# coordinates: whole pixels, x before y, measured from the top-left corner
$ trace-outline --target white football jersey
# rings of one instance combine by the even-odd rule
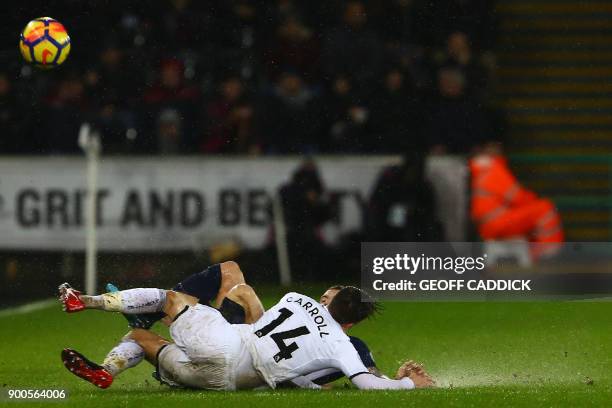
[[[334,320],[325,307],[310,297],[297,293],[288,293],[275,306],[270,309],[254,324],[244,327],[245,342],[252,355],[254,368],[259,371],[269,385],[273,388],[279,383],[323,369],[334,368],[341,371],[350,378],[358,374],[368,372],[351,342],[338,323]]]

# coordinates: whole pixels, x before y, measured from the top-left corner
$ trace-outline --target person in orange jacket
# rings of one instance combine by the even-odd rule
[[[489,142],[484,144],[470,160],[471,182],[472,193],[471,202],[471,217],[476,224],[481,238],[485,240],[501,240],[519,237],[526,237],[530,242],[541,243],[562,243],[565,239],[559,215],[554,205],[550,200],[538,197],[535,193],[526,189],[520,185],[508,166],[507,160],[502,153],[501,144],[497,142]]]

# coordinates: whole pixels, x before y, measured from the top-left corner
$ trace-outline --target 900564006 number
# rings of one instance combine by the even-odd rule
[[[0,394],[0,401],[21,400],[43,400],[48,399],[59,400],[68,398],[68,392],[63,389],[20,389],[4,388]]]

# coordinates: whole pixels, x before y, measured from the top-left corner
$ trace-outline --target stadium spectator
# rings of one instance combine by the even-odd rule
[[[466,81],[466,93],[478,100],[483,100],[486,94],[488,73],[484,66],[477,60],[473,52],[468,36],[462,32],[458,31],[450,34],[447,40],[446,59],[443,65],[456,68],[461,71]]]
[[[220,84],[217,97],[206,105],[206,112],[207,122],[204,132],[204,136],[200,144],[200,150],[205,153],[257,153],[260,148],[254,133],[254,108],[244,89],[244,84],[238,76],[229,76]]]
[[[285,71],[280,76],[271,93],[262,105],[262,112],[260,133],[264,141],[266,151],[270,153],[305,153],[317,151],[319,147],[317,141],[313,136],[318,132],[317,120],[316,99],[314,92],[305,84],[303,78],[297,73],[293,71]]]
[[[439,129],[469,112],[467,123],[479,124],[478,103],[487,93],[482,51],[489,51],[495,35],[492,3],[483,0],[419,1],[410,0],[305,2],[282,0],[268,2],[175,0],[105,4],[105,13],[98,13],[99,2],[73,2],[68,6],[58,6],[57,15],[65,15],[70,34],[81,44],[97,44],[101,47],[74,47],[67,65],[46,76],[14,59],[6,69],[17,74],[10,82],[10,92],[18,95],[17,103],[3,99],[5,116],[11,110],[25,125],[12,123],[30,136],[12,148],[6,137],[0,146],[2,153],[78,153],[73,130],[85,120],[94,122],[103,131],[104,153],[157,153],[159,115],[169,108],[179,113],[182,138],[180,152],[226,153],[251,151],[261,144],[254,135],[260,136],[263,154],[318,152],[366,154],[385,151],[379,140],[390,135],[401,138],[402,128],[415,135],[422,121],[412,122],[406,103],[429,107],[438,151],[466,151],[445,139],[466,138],[465,129]],[[442,91],[438,102],[427,98],[434,85],[437,70],[429,67],[431,53],[439,48],[444,50],[434,66],[461,71],[465,80],[458,97],[449,98],[449,92]],[[221,96],[214,96],[229,72],[235,72],[243,87],[251,90],[238,104],[248,109],[229,108],[225,113]],[[399,75],[387,75],[390,66],[403,74],[401,92],[390,91],[383,83]],[[347,77],[350,85],[347,95],[337,94],[334,84],[339,77]],[[22,23],[32,16],[20,7],[11,21]],[[29,129],[46,127],[59,125],[43,138]],[[2,32],[11,34],[22,28],[11,23]],[[241,140],[220,148],[219,140]],[[451,120],[438,120],[445,113],[451,113]],[[392,131],[390,122],[397,123],[398,132]],[[203,105],[201,95],[211,96]],[[76,92],[79,97],[65,97]]]
[[[151,104],[159,104],[189,102],[197,101],[199,94],[197,88],[185,83],[183,74],[184,66],[180,60],[176,59],[167,59],[162,62],[159,77],[158,83],[145,91],[144,98],[145,102]]]
[[[150,13],[156,20],[156,30],[153,32],[155,44],[170,53],[179,51],[192,50],[196,50],[202,46],[212,34],[215,27],[209,13],[211,9],[203,2],[188,0],[173,0],[171,1],[165,1],[152,6],[156,9],[155,13]]]
[[[365,151],[368,137],[367,124],[369,112],[362,97],[356,87],[353,80],[350,76],[341,74],[334,78],[324,100],[322,122],[325,129],[323,133],[324,138],[321,142],[325,150],[332,153],[345,152],[360,152]]]
[[[500,240],[516,238],[526,238],[532,242],[550,244],[560,243],[565,240],[560,218],[555,207],[550,200],[539,197],[519,184],[508,165],[507,160],[504,156],[501,143],[494,141],[490,141],[478,147],[476,153],[470,161],[472,195],[471,202],[471,215],[481,237],[486,240]]]
[[[370,125],[371,139],[369,151],[380,153],[390,153],[412,151],[424,152],[427,147],[423,142],[420,126],[422,122],[423,113],[415,85],[411,83],[403,72],[397,68],[392,68],[386,74],[382,85],[369,102],[369,106],[371,114]]]
[[[299,280],[309,280],[326,277],[331,277],[327,274],[334,269],[331,266],[330,252],[323,240],[320,233],[321,226],[333,217],[332,207],[325,199],[325,189],[319,173],[314,163],[307,161],[297,168],[293,174],[290,182],[281,187],[279,193],[283,209],[291,269]]]
[[[418,26],[417,3],[413,0],[387,0],[370,4],[370,13],[375,21],[377,29],[383,36],[387,43],[404,44],[416,44],[417,40],[416,31]]]
[[[4,73],[0,73],[0,129],[2,129],[2,135],[0,138],[0,152],[9,153],[16,153],[22,151],[24,147],[22,144],[23,136],[27,131],[27,118],[25,115],[25,109],[21,105],[13,84],[8,75]]]
[[[125,51],[112,39],[105,45],[99,54],[97,63],[92,65],[86,72],[84,77],[86,89],[94,100],[93,102],[102,105],[108,103],[125,106],[136,101],[133,100],[142,92],[143,81],[141,77],[126,60]]]
[[[379,77],[382,71],[384,57],[383,44],[377,33],[369,28],[366,8],[364,2],[352,0],[347,3],[344,9],[341,23],[326,34],[322,52],[322,62],[325,73],[331,76],[346,72],[351,72],[355,80],[362,85],[369,83],[372,79]]]
[[[182,124],[182,151],[187,152],[193,151],[193,141],[195,138],[195,127],[196,107],[200,99],[200,91],[196,86],[186,83],[183,72],[185,67],[182,62],[176,59],[167,59],[162,62],[158,82],[154,85],[145,90],[143,98],[145,103],[144,122],[146,131],[152,131],[152,129],[147,129],[147,123],[157,124],[160,120],[160,114],[167,109],[178,111]]]
[[[213,35],[215,50],[214,54],[216,58],[215,73],[220,75],[228,69],[238,73],[245,79],[251,79],[260,72],[260,62],[259,57],[262,47],[262,25],[265,26],[264,21],[263,4],[246,0],[217,1],[215,11],[217,18]]]
[[[129,129],[133,129],[129,135],[133,137],[137,124],[137,120],[134,108],[138,94],[142,92],[142,81],[132,67],[126,63],[124,50],[120,48],[116,42],[110,41],[99,54],[98,64],[87,70],[84,76],[85,91],[91,98],[94,119],[101,130],[103,136],[104,148],[105,153],[128,153],[133,151],[135,139],[127,137]]]
[[[436,206],[433,186],[425,178],[423,155],[415,151],[404,156],[403,162],[397,166],[393,166],[383,169],[374,187],[368,205],[366,238],[371,241],[423,242],[439,241],[444,239],[441,224],[435,213]]]
[[[46,109],[46,113],[43,124],[47,141],[47,153],[76,153],[80,151],[77,142],[77,135],[84,118],[88,117],[88,102],[84,92],[84,86],[79,76],[75,73],[70,73],[53,88],[45,101]]]
[[[293,16],[288,16],[280,25],[276,30],[275,37],[270,48],[266,53],[266,64],[269,77],[273,79],[277,78],[284,67],[294,67],[304,78],[308,83],[313,83],[318,79],[319,69],[319,58],[320,54],[319,45],[311,29],[307,27],[299,20]]]
[[[487,129],[486,117],[483,108],[465,93],[465,78],[459,70],[449,67],[441,69],[438,73],[438,99],[435,106],[428,131],[432,152],[437,154],[446,153],[469,153],[473,147],[482,141],[485,136]]]
[[[161,154],[177,154],[184,151],[184,143],[183,124],[179,112],[171,108],[165,108],[160,113],[158,118],[157,139],[157,146],[156,151]]]
[[[417,11],[419,23],[418,32],[421,43],[432,46],[443,46],[450,33],[457,31],[465,32],[470,39],[472,39],[477,50],[489,50],[493,45],[496,37],[497,27],[495,16],[495,1],[483,0],[431,0],[419,2]]]

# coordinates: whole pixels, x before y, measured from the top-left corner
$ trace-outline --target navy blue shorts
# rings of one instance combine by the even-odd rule
[[[198,298],[200,303],[204,305],[210,305],[210,302],[217,297],[219,291],[221,286],[221,268],[220,264],[215,264],[200,272],[191,275],[176,285],[173,289],[175,291],[184,293]]]

